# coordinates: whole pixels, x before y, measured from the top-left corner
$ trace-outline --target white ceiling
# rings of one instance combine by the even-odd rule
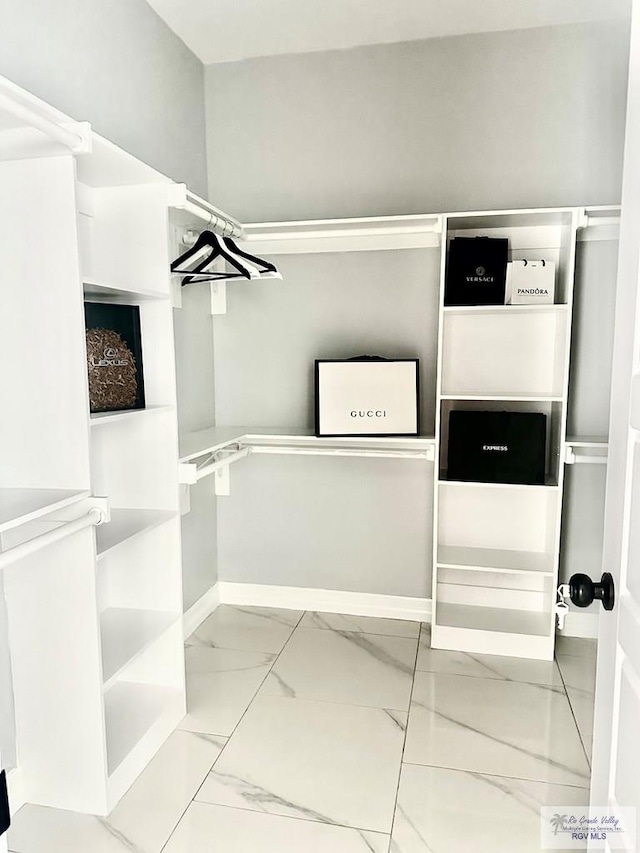
[[[278,54],[307,52],[471,33],[497,31],[628,17],[631,0],[147,0],[153,8],[205,64]]]

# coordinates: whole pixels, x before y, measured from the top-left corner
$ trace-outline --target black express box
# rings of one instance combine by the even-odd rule
[[[450,412],[447,479],[464,481],[545,485],[546,436],[546,416],[541,413],[454,410]]]
[[[138,306],[107,303],[85,302],[85,323],[90,412],[94,413],[145,408],[145,402],[140,311]]]
[[[319,359],[315,361],[315,436],[415,436],[419,434],[419,359],[390,359],[368,356],[361,356],[350,359]]]
[[[508,240],[503,238],[474,237],[476,238],[455,238],[450,241],[447,268],[444,304],[453,306],[458,305],[481,305],[504,304],[508,253]]]

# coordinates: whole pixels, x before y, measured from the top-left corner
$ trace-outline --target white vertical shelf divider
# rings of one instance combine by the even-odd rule
[[[570,347],[577,232],[581,220],[578,208],[447,215],[445,222],[446,236],[492,236],[509,238],[509,260],[542,257],[557,264],[556,306],[483,306],[455,309],[444,306],[448,239],[443,239],[442,252],[437,383],[436,438],[441,472],[435,483],[434,510],[432,644],[435,648],[552,660],[555,635],[555,591],[557,587],[564,473]],[[448,414],[455,409],[527,411],[542,412],[547,416],[547,483],[543,486],[465,482],[447,480]]]

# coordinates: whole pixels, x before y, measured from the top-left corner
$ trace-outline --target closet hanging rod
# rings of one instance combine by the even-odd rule
[[[186,211],[190,215],[199,219],[204,223],[204,227],[214,231],[222,236],[232,237],[240,239],[244,239],[244,230],[242,224],[232,217],[187,189],[186,184],[170,184],[169,189],[169,206],[173,208]]]
[[[238,238],[243,237],[243,230],[240,224],[224,215],[214,210],[210,212],[207,208],[202,208],[193,202],[187,201],[183,209],[202,220],[205,224],[205,227],[223,236]]]
[[[106,519],[104,512],[95,506],[79,519],[66,523],[55,529],[29,540],[6,551],[0,553],[0,570],[13,563],[86,528],[102,524]]]
[[[280,455],[340,456],[347,457],[392,458],[421,459],[433,462],[434,447],[430,447],[420,450],[380,450],[360,448],[333,448],[305,447],[281,445],[251,445],[251,451],[254,453]]]
[[[43,116],[6,94],[0,92],[0,108],[26,124],[41,131],[51,138],[67,147],[73,154],[86,153],[90,151],[90,139],[81,132],[68,129]]]

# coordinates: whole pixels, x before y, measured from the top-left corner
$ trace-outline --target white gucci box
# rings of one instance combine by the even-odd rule
[[[528,260],[511,261],[507,266],[506,302],[512,304],[553,304],[555,297],[555,279],[556,267],[554,262],[540,259]]]
[[[315,431],[317,436],[407,436],[419,434],[418,396],[419,384],[419,359],[406,359],[390,360],[371,357],[360,357],[347,360],[330,360],[320,359],[315,361]]]

